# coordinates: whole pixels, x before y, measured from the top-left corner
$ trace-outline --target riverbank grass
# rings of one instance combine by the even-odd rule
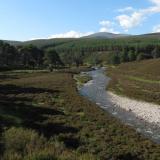
[[[160,104],[160,59],[155,59],[157,60],[147,60],[139,62],[134,62],[122,64],[114,68],[112,67],[108,67],[107,71],[107,75],[112,78],[107,89],[117,94],[129,97],[134,99],[141,100],[158,104]]]
[[[145,79],[140,77],[131,76],[127,76],[125,77],[131,80],[135,80],[141,82],[154,84],[157,83],[155,84],[160,84],[160,81],[156,80]]]
[[[86,73],[84,74],[79,74],[74,76],[75,80],[76,80],[78,85],[82,86],[89,81],[92,80],[92,77],[90,76]]]

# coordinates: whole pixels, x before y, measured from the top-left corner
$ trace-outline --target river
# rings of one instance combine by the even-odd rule
[[[134,128],[135,128],[136,131],[142,134],[146,137],[149,138],[155,142],[160,144],[160,126],[158,126],[148,123],[144,121],[140,118],[137,118],[137,116],[131,112],[125,110],[121,108],[116,106],[112,103],[110,102],[110,98],[108,94],[107,93],[106,88],[110,80],[110,78],[106,76],[106,73],[105,68],[101,68],[88,72],[85,73],[89,74],[92,78],[92,80],[88,82],[78,89],[80,94],[86,97],[90,100],[94,102],[103,109],[111,114],[115,117],[121,120],[121,122]],[[105,70],[105,74],[104,72]]]

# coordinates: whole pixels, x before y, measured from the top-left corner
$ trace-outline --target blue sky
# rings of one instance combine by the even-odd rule
[[[117,33],[136,34],[141,34],[151,32],[160,32],[160,21],[158,21],[160,18],[160,0],[117,0],[119,1],[111,0],[0,0],[0,39],[21,40],[27,40],[41,38],[69,37],[79,37],[96,32],[102,31],[109,32]]]

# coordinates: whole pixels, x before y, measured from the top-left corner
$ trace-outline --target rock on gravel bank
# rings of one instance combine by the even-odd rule
[[[119,107],[126,110],[127,111],[134,113],[138,118],[142,119],[147,122],[150,123],[152,123],[160,125],[160,105],[158,105],[146,102],[139,101],[135,100],[125,97],[117,95],[111,92],[107,92],[108,95],[111,102],[117,107]]]

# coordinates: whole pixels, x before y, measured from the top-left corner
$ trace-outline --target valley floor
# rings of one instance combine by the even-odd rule
[[[160,145],[156,144],[145,138],[130,127],[123,124],[118,120],[83,97],[79,95],[76,89],[76,84],[73,78],[73,72],[69,71],[60,71],[62,72],[48,73],[9,73],[1,74],[0,79],[0,128],[1,132],[0,143],[0,158],[4,160],[31,160],[35,159],[60,160],[96,160],[100,159],[102,160],[106,159],[121,160],[125,159],[134,160],[158,160],[160,156]]]

